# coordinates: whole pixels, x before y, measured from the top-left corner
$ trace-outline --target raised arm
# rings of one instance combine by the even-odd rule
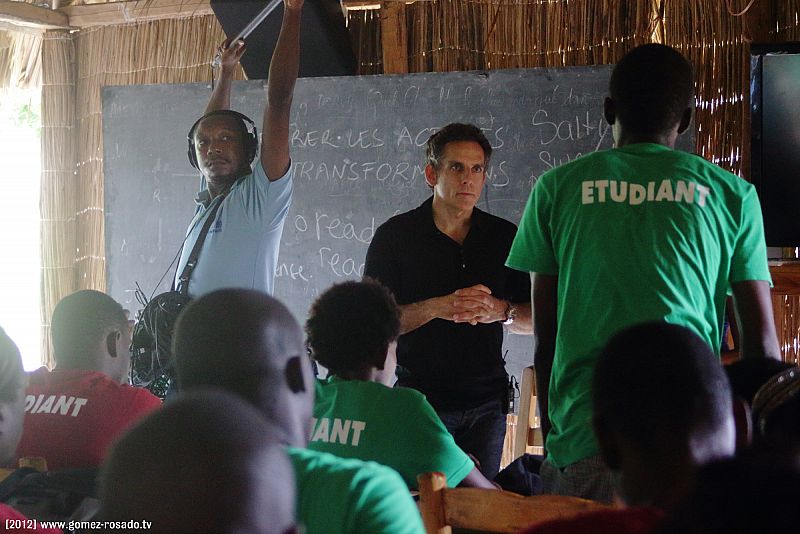
[[[246,47],[244,41],[240,40],[232,44],[228,38],[218,48],[221,60],[219,72],[219,78],[215,86],[210,100],[205,111],[206,114],[214,111],[230,109],[231,91],[232,82],[235,69],[245,51]]]
[[[261,162],[269,180],[275,181],[284,175],[290,165],[289,135],[289,121],[293,92],[299,69],[300,24],[303,0],[284,0],[284,11],[282,25],[270,65],[267,92],[267,101],[263,119],[261,153]]]
[[[773,315],[771,296],[768,281],[742,281],[731,284],[738,323],[741,347],[740,352],[741,358],[766,357],[782,360],[779,347]]]

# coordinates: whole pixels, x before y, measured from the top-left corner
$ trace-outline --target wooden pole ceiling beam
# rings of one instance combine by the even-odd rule
[[[365,10],[380,9],[382,3],[386,3],[386,0],[341,0],[342,6],[345,10]],[[391,2],[401,2],[406,5],[424,1],[432,1],[430,0],[388,0]]]
[[[46,8],[23,2],[18,2],[7,0],[0,0],[0,23],[7,23],[14,27],[20,27],[23,29],[39,29],[43,30],[52,29],[70,29],[69,19],[65,14]]]
[[[405,11],[406,6],[404,2],[382,2],[380,10],[381,38],[382,42],[384,74],[408,73],[408,50]]]
[[[62,7],[57,10],[67,16],[71,25],[75,27],[86,27],[121,24],[161,19],[179,18],[213,14],[210,4],[210,0],[133,0],[121,2],[115,2]]]

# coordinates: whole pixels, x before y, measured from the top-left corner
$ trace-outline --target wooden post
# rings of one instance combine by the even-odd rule
[[[381,1],[380,8],[381,36],[384,74],[399,74],[408,72],[408,49],[406,19],[405,15],[406,7],[404,1],[390,1]]]

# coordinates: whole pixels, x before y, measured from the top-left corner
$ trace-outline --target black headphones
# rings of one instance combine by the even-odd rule
[[[192,166],[199,170],[199,163],[197,159],[194,141],[194,135],[199,123],[208,117],[218,115],[230,116],[239,120],[241,124],[245,157],[249,165],[251,165],[256,156],[258,149],[258,132],[254,122],[250,118],[243,114],[232,110],[216,110],[208,113],[199,118],[191,127],[187,136],[188,142],[188,158]]]

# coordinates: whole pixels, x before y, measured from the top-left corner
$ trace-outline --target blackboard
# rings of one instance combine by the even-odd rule
[[[431,133],[444,124],[457,121],[480,125],[495,150],[478,207],[517,223],[536,178],[548,169],[592,151],[612,147],[612,129],[603,121],[602,108],[611,66],[542,69],[302,79],[298,80],[292,109],[291,138],[295,193],[283,234],[275,292],[302,322],[313,299],[332,283],[361,275],[367,247],[376,227],[393,215],[414,208],[431,194],[424,180],[424,144]],[[179,250],[195,205],[192,200],[201,180],[187,160],[186,132],[205,107],[211,88],[206,84],[105,87],[103,93],[106,257],[109,293],[133,311],[140,307],[133,296],[137,280],[146,293],[168,289],[174,267],[157,290],[155,285]],[[263,80],[234,83],[232,107],[254,118],[259,126],[264,104]],[[519,370],[532,362],[531,337],[511,335],[506,341],[509,372],[520,376]],[[693,139],[682,135],[678,146],[692,151]]]

